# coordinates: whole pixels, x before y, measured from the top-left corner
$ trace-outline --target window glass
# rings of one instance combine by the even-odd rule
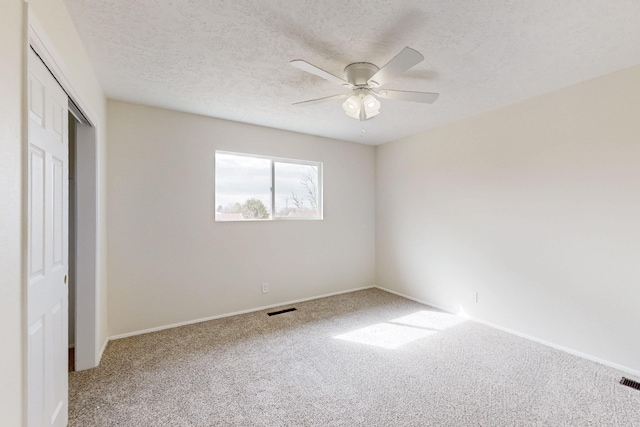
[[[216,153],[216,183],[215,187],[216,211],[216,220],[255,220],[271,218],[271,161],[267,159],[239,155]]]
[[[215,185],[216,221],[240,221],[282,219],[322,219],[322,164],[318,162],[247,155],[238,153],[216,152],[215,159]]]
[[[304,217],[317,218],[319,215],[319,208],[318,165],[301,164],[288,162],[274,162],[275,174],[275,213],[276,217],[282,217],[297,218]]]

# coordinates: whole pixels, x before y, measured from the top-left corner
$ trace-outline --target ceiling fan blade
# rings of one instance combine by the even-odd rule
[[[423,55],[417,51],[406,46],[405,48],[380,69],[368,80],[368,84],[378,87],[381,86],[391,79],[416,65],[425,59]]]
[[[390,90],[383,89],[374,93],[382,98],[396,100],[416,102],[430,104],[434,103],[439,97],[439,93],[422,92],[410,91]]]
[[[339,95],[334,95],[321,98],[304,101],[294,103],[291,105],[299,105],[303,104],[306,105],[310,105],[323,102],[334,99],[342,99],[346,98],[350,95],[348,94],[337,94]]]
[[[289,62],[294,66],[302,70],[327,80],[341,85],[347,87],[351,87],[350,83],[330,73],[303,60],[293,60]]]

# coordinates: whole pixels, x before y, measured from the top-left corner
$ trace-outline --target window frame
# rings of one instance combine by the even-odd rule
[[[217,183],[216,156],[220,154],[246,157],[269,160],[270,162],[270,175],[271,181],[270,187],[271,198],[270,196],[271,203],[270,218],[261,219],[259,218],[220,220],[219,221],[216,217],[214,208],[214,222],[254,222],[277,221],[320,221],[324,220],[323,204],[323,162],[279,157],[219,150],[215,150],[214,157],[214,207],[217,206],[217,192],[216,187]],[[276,194],[275,163],[285,163],[312,166],[317,167],[317,193],[317,205],[318,215],[311,217],[280,217],[276,216],[276,209],[275,202]]]

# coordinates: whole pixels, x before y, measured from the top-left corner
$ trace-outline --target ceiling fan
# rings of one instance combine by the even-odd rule
[[[292,65],[300,69],[340,85],[351,90],[351,93],[334,95],[295,103],[292,105],[311,104],[318,103],[334,99],[346,99],[342,106],[347,116],[363,121],[371,118],[379,114],[380,102],[378,98],[417,102],[430,104],[436,101],[439,96],[439,93],[380,89],[385,83],[424,60],[424,56],[412,48],[406,47],[381,68],[371,63],[365,62],[357,62],[347,65],[344,70],[347,79],[341,78],[307,62],[299,59],[290,61]]]

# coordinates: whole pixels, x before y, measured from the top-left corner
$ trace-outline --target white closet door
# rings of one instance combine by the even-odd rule
[[[41,61],[30,48],[28,60],[28,204],[27,208],[28,222],[27,272],[28,276],[27,307],[28,334],[27,355],[27,391],[28,399],[27,426],[66,426],[68,418],[68,290],[67,285],[68,261],[68,97]]]

